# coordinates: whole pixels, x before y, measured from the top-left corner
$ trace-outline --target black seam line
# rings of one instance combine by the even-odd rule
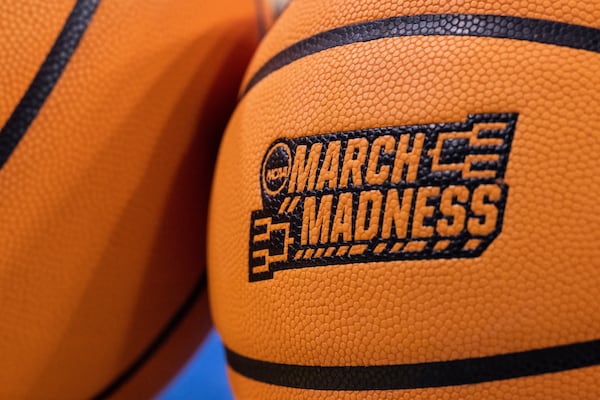
[[[244,95],[271,73],[301,58],[332,48],[359,42],[366,42],[386,38],[413,36],[467,36],[512,39],[553,45],[595,52],[600,52],[600,29],[555,21],[509,16],[478,14],[426,14],[422,15],[393,17],[348,25],[320,33],[300,41],[281,51],[264,64],[250,80],[244,92]]]
[[[206,291],[207,285],[207,277],[206,272],[203,272],[190,293],[184,302],[150,344],[131,364],[108,385],[92,398],[97,400],[101,399],[105,399],[111,396],[139,371],[156,353],[166,342],[170,336],[174,333],[193,308],[196,303]]]
[[[0,132],[0,169],[3,167],[38,114],[69,62],[84,34],[101,0],[78,0],[74,6],[53,46],[38,71],[32,82]]]
[[[305,389],[343,391],[382,390],[393,390],[427,388],[464,385],[495,381],[571,370],[600,364],[600,340],[596,340],[527,351],[490,356],[446,361],[411,364],[367,366],[309,366],[273,363],[249,358],[226,349],[228,364],[235,372],[254,380],[280,386]]]

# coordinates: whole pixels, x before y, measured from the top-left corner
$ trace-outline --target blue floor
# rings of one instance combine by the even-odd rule
[[[157,396],[157,400],[185,400],[189,399],[200,400],[232,400],[233,397],[229,388],[226,375],[226,366],[224,350],[220,339],[217,333],[213,329],[207,338],[204,344],[196,353],[175,379]]]

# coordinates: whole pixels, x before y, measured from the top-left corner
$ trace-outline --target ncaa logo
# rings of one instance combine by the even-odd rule
[[[268,194],[272,196],[281,192],[286,186],[289,180],[292,160],[290,147],[285,143],[280,142],[274,145],[266,155],[262,167],[262,182],[263,190]]]

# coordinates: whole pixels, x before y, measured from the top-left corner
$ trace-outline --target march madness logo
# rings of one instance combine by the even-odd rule
[[[518,114],[471,114],[465,122],[379,128],[277,140],[266,151],[261,170],[262,209],[251,214],[249,263],[249,281],[271,279],[276,271],[317,266],[378,261],[478,257],[500,233],[508,191],[504,176]]]

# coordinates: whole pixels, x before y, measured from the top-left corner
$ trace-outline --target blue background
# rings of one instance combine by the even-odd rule
[[[196,353],[184,368],[180,372],[176,378],[158,395],[157,400],[163,400],[199,399],[204,400],[232,400],[233,398],[227,382],[225,355],[221,341],[216,331],[212,330],[206,340],[202,347],[198,349]]]

